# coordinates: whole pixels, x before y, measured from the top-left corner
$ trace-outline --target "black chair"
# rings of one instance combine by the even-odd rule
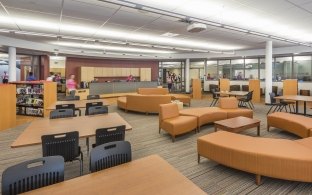
[[[282,111],[282,110],[284,107],[287,113],[287,110],[286,105],[288,105],[281,102],[277,103],[275,98],[276,96],[274,92],[271,93],[269,93],[270,97],[270,103],[271,107],[267,113],[268,114],[270,113],[273,108],[274,108],[273,112],[278,111]]]
[[[85,115],[89,115],[89,109],[92,107],[98,106],[102,106],[103,104],[103,102],[92,102],[90,103],[86,103],[86,108]]]
[[[70,162],[74,160],[79,160],[80,162],[80,175],[82,175],[83,171],[83,155],[81,151],[81,149],[79,145],[79,135],[78,131],[74,131],[72,132],[62,133],[58,134],[44,135],[41,137],[42,143],[42,147],[43,157],[50,156],[54,156],[59,155],[64,157],[65,162]]]
[[[56,104],[56,109],[72,109],[75,114],[75,110],[76,111],[80,112],[79,113],[79,116],[81,116],[81,110],[79,108],[75,108],[75,104],[58,104],[57,106]],[[73,115],[75,116],[77,115]]]
[[[238,99],[239,101],[239,107],[244,107],[252,109],[254,108],[254,106],[252,102],[253,91],[249,91],[251,92],[248,92],[246,96]]]
[[[216,89],[211,89],[210,92],[211,90],[213,100],[212,101],[210,105],[210,107],[215,106],[219,99],[219,94],[216,94]]]
[[[230,85],[230,91],[240,91],[240,85]]]
[[[80,100],[80,96],[65,96],[65,99],[62,101],[71,101]]]
[[[65,118],[74,117],[74,113],[72,109],[56,109],[58,110],[54,110],[50,112],[50,119]]]
[[[103,114],[107,114],[108,112],[108,107],[106,106],[93,106],[89,108],[89,113],[87,114],[92,115]]]
[[[2,175],[2,195],[13,195],[22,193],[57,183],[64,181],[64,161],[63,157],[59,156],[52,156],[50,157],[45,157],[32,160],[20,163],[16,165],[10,167],[5,170]]]
[[[100,99],[100,96],[98,95],[88,95],[87,98],[87,100],[98,99]]]
[[[125,125],[120,125],[122,126],[111,127],[105,128],[101,128],[96,130],[96,143],[91,146],[93,147],[97,146],[111,142],[118,141],[124,141],[125,137],[125,133],[126,127]]]
[[[131,146],[129,142],[127,141],[114,141],[116,142],[112,142],[100,145],[92,149],[90,156],[90,171],[93,172],[99,171],[105,169],[125,163],[130,162],[132,158],[131,150]]]

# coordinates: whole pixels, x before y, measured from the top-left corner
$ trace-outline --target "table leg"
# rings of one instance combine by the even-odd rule
[[[89,153],[89,137],[87,137],[86,140],[87,149],[87,153]]]
[[[298,101],[296,101],[296,111],[295,111],[297,115],[298,113]]]
[[[217,132],[217,128],[218,129],[215,125],[215,132]]]
[[[306,101],[304,101],[304,115],[306,115]]]
[[[257,136],[260,136],[260,123],[257,127]]]

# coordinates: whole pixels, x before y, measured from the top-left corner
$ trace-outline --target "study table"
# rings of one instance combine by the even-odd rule
[[[153,155],[104,170],[79,177],[31,191],[24,194],[51,194],[58,195],[81,194],[105,194],[109,195],[111,194],[118,195],[157,194],[172,194],[187,195],[191,194],[202,195],[206,194],[206,193],[184,176],[167,162],[157,155]]]
[[[298,103],[299,101],[303,101],[304,103],[304,113],[302,114],[306,115],[306,103],[308,102],[312,102],[312,96],[308,96],[296,95],[286,95],[282,96],[278,96],[274,97],[275,99],[284,100],[288,100],[295,101],[296,103],[296,114],[299,114],[299,108]]]
[[[73,131],[79,131],[79,138],[88,138],[95,135],[96,129],[101,128],[117,126],[122,125],[126,125],[126,130],[130,130],[133,128],[117,113],[109,113],[107,114],[95,115],[76,117],[68,118],[52,119],[46,118],[34,120],[30,124],[19,136],[12,144],[11,147],[14,148],[33,145],[41,144],[41,137],[42,135],[62,133]]]
[[[242,91],[221,91],[219,92],[214,92],[217,94],[231,96],[236,96],[234,97],[239,96],[244,96],[248,94],[248,92]]]
[[[50,110],[54,110],[56,109],[56,105],[65,104],[74,104],[75,106],[75,108],[86,108],[86,103],[101,102],[102,102],[104,106],[108,106],[109,105],[107,101],[103,99],[94,99],[90,100],[79,100],[63,101],[58,101],[52,104],[48,107],[45,109]]]

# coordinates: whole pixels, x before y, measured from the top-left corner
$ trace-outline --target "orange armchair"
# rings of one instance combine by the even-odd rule
[[[197,117],[193,116],[180,116],[179,112],[178,105],[174,103],[171,103],[167,104],[161,104],[160,106],[159,119],[159,133],[160,133],[162,129],[167,132],[172,136],[172,140],[174,143],[175,139],[175,136],[181,134],[194,130],[195,130],[196,133],[197,127]]]

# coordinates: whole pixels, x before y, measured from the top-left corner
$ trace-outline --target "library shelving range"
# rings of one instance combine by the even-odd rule
[[[57,98],[57,86],[55,82],[35,81],[28,82],[26,81],[22,81],[20,82],[11,82],[11,84],[15,84],[16,86],[16,114],[19,115],[34,116],[43,117],[47,115],[48,114],[46,108],[48,107],[55,102],[56,102]]]

